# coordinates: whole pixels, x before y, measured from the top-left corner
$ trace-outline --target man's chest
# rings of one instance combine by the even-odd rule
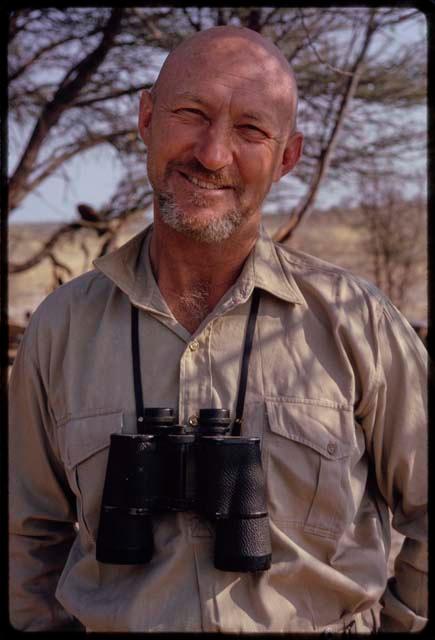
[[[282,527],[295,527],[335,538],[346,522],[351,486],[351,470],[361,457],[364,447],[362,435],[354,421],[352,400],[353,374],[349,367],[346,379],[343,373],[345,365],[341,351],[329,345],[322,349],[320,339],[310,341],[310,333],[297,318],[285,320],[270,314],[257,319],[247,381],[242,435],[260,437],[271,517]],[[71,471],[73,490],[80,496],[80,486],[95,486],[97,491],[84,498],[85,526],[94,539],[111,433],[137,431],[130,325],[126,322],[125,333],[104,331],[93,340],[93,349],[81,355],[81,367],[72,368],[68,375],[59,376],[56,398],[65,405],[58,410],[64,417],[59,423],[58,432],[62,459]],[[167,407],[173,409],[178,422],[195,427],[200,408],[226,408],[234,419],[240,380],[242,356],[247,314],[233,313],[215,319],[188,342],[155,318],[141,317],[139,341],[143,403],[145,407]],[[341,367],[340,375],[334,376],[331,372]]]

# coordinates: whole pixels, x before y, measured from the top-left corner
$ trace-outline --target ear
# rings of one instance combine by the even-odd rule
[[[299,132],[295,132],[289,136],[283,152],[282,160],[275,173],[273,181],[277,182],[285,175],[293,169],[301,157],[303,145],[303,134]]]
[[[147,146],[149,137],[149,126],[151,121],[151,117],[153,108],[153,102],[151,94],[149,90],[143,90],[141,95],[140,102],[138,125],[139,133],[142,139]]]

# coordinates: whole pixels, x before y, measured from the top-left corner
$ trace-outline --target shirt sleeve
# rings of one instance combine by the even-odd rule
[[[392,304],[386,299],[380,319],[376,352],[376,378],[372,400],[362,423],[368,437],[368,447],[374,464],[378,488],[392,512],[392,527],[405,536],[401,550],[396,558],[393,577],[389,580],[381,602],[381,631],[409,632],[423,629],[427,621],[428,596],[427,591],[427,434],[428,421],[427,412],[427,353],[420,339],[409,324]]]
[[[79,623],[65,611],[55,597],[55,590],[75,535],[75,503],[59,461],[55,441],[55,426],[47,398],[46,388],[34,354],[32,339],[33,327],[29,326],[16,356],[9,383],[9,557],[9,612],[11,625],[17,629],[31,631],[80,628]]]

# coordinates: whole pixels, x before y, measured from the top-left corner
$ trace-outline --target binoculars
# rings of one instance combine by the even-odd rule
[[[243,572],[264,571],[271,566],[271,547],[268,515],[266,506],[265,485],[260,453],[260,438],[232,436],[229,413],[227,409],[200,409],[199,422],[194,434],[190,427],[175,424],[172,408],[148,408],[143,410],[143,434],[112,434],[103,493],[95,555],[99,562],[114,564],[144,564],[151,560],[154,550],[152,523],[152,513],[194,511],[212,521],[215,525],[214,566],[219,570]]]

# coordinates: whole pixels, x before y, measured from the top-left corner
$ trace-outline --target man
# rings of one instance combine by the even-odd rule
[[[221,631],[226,632],[371,631],[378,626],[377,608],[381,602],[381,629],[421,630],[426,623],[426,483],[425,352],[409,325],[377,289],[336,267],[273,243],[261,228],[260,206],[271,186],[294,167],[301,153],[302,137],[295,126],[297,97],[294,77],[284,57],[270,42],[248,29],[221,26],[195,34],[170,53],[152,90],[141,95],[139,130],[148,152],[148,175],[154,191],[154,224],[118,250],[96,261],[96,269],[57,289],[34,313],[11,376],[10,481],[11,511],[10,611],[14,627],[31,630],[83,627],[90,631]],[[131,307],[138,307],[139,345],[135,346],[142,372],[141,390],[144,407],[173,407],[178,422],[196,427],[200,408],[227,408],[235,416],[245,334],[254,288],[260,296],[249,368],[241,434],[260,437],[272,547],[272,567],[254,574],[217,570],[213,563],[214,529],[194,511],[152,515],[155,550],[149,563],[140,565],[97,562],[96,542],[111,433],[137,432],[130,334]],[[390,544],[389,507],[393,513],[393,526],[406,537],[395,567],[395,577],[387,583],[387,562]]]

